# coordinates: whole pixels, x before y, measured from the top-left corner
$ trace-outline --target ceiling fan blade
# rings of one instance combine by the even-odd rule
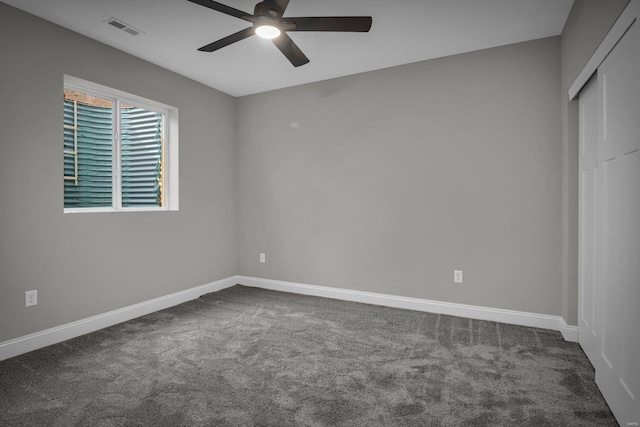
[[[202,47],[198,49],[198,51],[207,52],[212,52],[227,46],[231,44],[244,39],[253,35],[254,35],[254,27],[250,27],[245,29],[214,42]]]
[[[368,32],[372,25],[372,18],[364,16],[352,17],[306,17],[282,18],[283,24],[292,23],[296,26],[293,28],[286,27],[287,31],[325,31],[348,32]]]
[[[287,34],[283,32],[279,37],[272,39],[273,44],[277,46],[280,51],[284,54],[294,67],[298,67],[305,64],[310,61]]]
[[[234,8],[212,0],[187,0],[189,1],[225,14],[251,22],[255,22],[255,17],[251,14],[244,12]]]
[[[285,11],[289,3],[289,0],[264,0],[264,2],[267,7],[267,8],[271,8],[275,9],[279,11],[279,16],[281,17]]]

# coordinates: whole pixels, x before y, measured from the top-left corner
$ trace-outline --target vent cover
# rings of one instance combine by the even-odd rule
[[[112,17],[102,22],[104,22],[120,30],[124,31],[133,36],[138,36],[136,35],[144,34],[143,32],[128,24],[116,18]]]

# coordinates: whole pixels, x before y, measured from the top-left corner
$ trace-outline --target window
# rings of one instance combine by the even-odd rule
[[[177,109],[146,99],[71,77],[65,75],[64,97],[64,212],[87,212],[161,210],[177,210],[177,153]]]

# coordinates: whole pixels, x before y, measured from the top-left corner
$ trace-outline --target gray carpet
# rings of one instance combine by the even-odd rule
[[[181,305],[40,350],[0,362],[0,426],[468,426],[617,426],[616,422],[595,385],[593,368],[577,344],[565,342],[559,332],[420,312],[416,312],[236,286]]]

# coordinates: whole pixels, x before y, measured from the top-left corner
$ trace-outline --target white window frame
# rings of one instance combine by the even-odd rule
[[[112,178],[112,207],[64,208],[64,213],[134,212],[163,211],[177,211],[179,207],[179,190],[178,131],[178,109],[174,107],[155,101],[68,75],[64,75],[64,88],[96,96],[113,101],[113,133],[112,137],[113,155]],[[147,109],[164,115],[163,126],[164,138],[163,157],[163,185],[164,207],[145,206],[141,207],[122,207],[122,192],[120,178],[120,164],[121,160],[120,151],[120,103],[133,105]]]

